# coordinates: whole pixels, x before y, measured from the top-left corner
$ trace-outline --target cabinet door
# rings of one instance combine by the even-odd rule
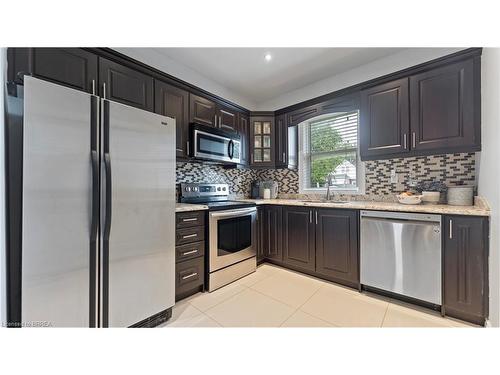
[[[263,227],[263,237],[264,257],[272,259],[282,261],[282,229],[281,231],[282,223],[282,207],[278,206],[268,206],[264,208]]]
[[[245,165],[249,165],[249,118],[245,115],[240,113],[238,116],[238,132],[240,136],[241,144],[241,151],[240,164]]]
[[[419,150],[430,150],[451,152],[455,148],[471,146],[470,151],[475,151],[480,149],[473,146],[480,146],[480,122],[475,120],[475,95],[479,88],[478,82],[474,82],[474,66],[473,59],[451,65],[419,74],[410,77],[411,136],[412,148]]]
[[[316,272],[325,276],[333,278],[341,282],[345,281],[349,286],[357,286],[359,283],[358,260],[358,212],[353,210],[329,209],[318,209],[316,213]]]
[[[264,214],[265,208],[266,207],[262,206],[261,207],[257,207],[257,237],[256,235],[257,241],[256,248],[257,260],[258,262],[263,260],[265,257],[263,244],[264,226]]]
[[[361,91],[360,122],[360,151],[362,159],[380,156],[388,156],[408,152],[409,148],[409,137],[408,139],[409,128],[408,78],[398,80],[377,86]]]
[[[222,129],[228,131],[233,131],[233,132],[237,131],[238,125],[238,113],[235,111],[223,106],[219,105],[217,111],[217,126]]]
[[[153,111],[153,78],[147,75],[135,70],[100,57],[99,62],[99,81],[102,92],[107,99],[142,109],[148,111]]]
[[[274,166],[275,160],[275,144],[274,139],[275,135],[274,124],[274,116],[263,116],[261,117],[251,117],[250,122],[250,141],[251,165],[255,167],[270,167]]]
[[[98,57],[90,52],[77,48],[34,48],[30,49],[10,49],[12,60],[11,60],[14,65],[19,61],[21,65],[13,68],[19,71],[15,75],[22,72],[29,73],[27,70],[31,70],[31,74],[36,77],[44,79],[76,89],[92,93],[97,90],[98,62]],[[22,58],[16,59],[18,55],[23,53],[28,57],[23,60]],[[21,66],[23,61],[30,62],[26,67]]]
[[[189,93],[186,91],[158,80],[155,80],[155,112],[159,114],[174,118],[176,121],[176,156],[182,158],[188,156],[189,126]]]
[[[283,207],[283,261],[287,264],[291,266],[299,267],[306,270],[315,271],[315,243],[313,217],[313,209],[298,207]]]
[[[286,119],[286,115],[280,115],[275,118],[275,167],[286,167],[288,164],[288,155],[287,151],[288,141],[288,132]]]
[[[191,122],[215,127],[217,123],[216,110],[216,104],[208,99],[192,94],[190,94],[189,98],[190,104],[189,117]]]
[[[486,218],[453,216],[446,216],[444,226],[444,273],[443,277],[444,285],[444,305],[446,315],[476,322],[482,324],[487,315],[488,297],[488,270],[487,266],[488,256],[488,223]]]

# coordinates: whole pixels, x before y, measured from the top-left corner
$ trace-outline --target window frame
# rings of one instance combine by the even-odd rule
[[[355,112],[353,111],[345,111],[347,112],[330,113],[315,117],[298,124],[298,163],[299,185],[299,194],[326,194],[328,188],[324,187],[317,188],[309,186],[310,182],[310,176],[306,175],[306,168],[303,167],[309,162],[309,172],[311,167],[310,166],[312,153],[305,151],[305,141],[309,142],[306,149],[310,150],[310,128],[311,123],[338,116],[344,113]],[[360,130],[360,121],[359,110],[357,110],[358,114],[357,142],[356,153],[356,175],[357,189],[336,188],[330,185],[330,191],[338,194],[359,195],[365,194],[365,163],[361,161],[359,136]],[[333,154],[345,152],[345,150],[341,150],[337,151],[325,152],[323,153]],[[308,134],[304,140],[306,130]]]

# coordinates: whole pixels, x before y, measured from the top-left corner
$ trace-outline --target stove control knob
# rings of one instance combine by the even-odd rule
[[[223,187],[222,190],[225,191],[226,191],[226,187]]]
[[[185,191],[189,192],[190,190],[191,192],[191,187],[187,186],[186,188],[185,186]]]
[[[221,191],[221,187],[217,187],[217,191]]]
[[[198,191],[198,187],[193,187],[192,190],[196,192]]]

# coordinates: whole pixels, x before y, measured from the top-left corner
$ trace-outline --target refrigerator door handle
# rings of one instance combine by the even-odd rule
[[[93,150],[91,151],[92,171],[92,194],[91,227],[90,240],[95,242],[96,238],[98,229],[99,203],[99,193],[98,170],[99,172],[98,164],[98,160],[97,151]]]

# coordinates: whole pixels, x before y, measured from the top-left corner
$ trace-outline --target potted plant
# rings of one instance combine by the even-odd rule
[[[443,182],[437,181],[426,181],[417,183],[416,188],[422,195],[422,202],[425,204],[438,204],[441,200],[441,193],[446,193],[447,187]]]

